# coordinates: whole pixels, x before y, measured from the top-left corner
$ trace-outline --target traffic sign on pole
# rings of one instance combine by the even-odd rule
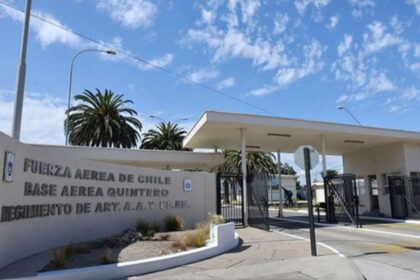
[[[317,255],[315,234],[314,217],[313,211],[312,196],[311,177],[310,170],[314,168],[319,162],[319,153],[313,147],[309,146],[300,146],[296,151],[294,155],[295,159],[295,163],[300,167],[305,170],[305,174],[307,191],[308,215],[309,221],[311,252],[312,257]]]
[[[310,169],[313,169],[319,162],[319,153],[316,149],[311,146],[301,146],[295,151],[294,156],[294,158],[296,165],[300,167],[301,169],[305,169],[304,149],[304,148],[308,148],[309,149],[310,163]]]

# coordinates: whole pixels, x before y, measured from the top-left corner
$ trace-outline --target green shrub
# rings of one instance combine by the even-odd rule
[[[115,260],[113,260],[112,255],[112,250],[109,248],[105,248],[103,251],[101,256],[100,257],[99,262],[102,264],[106,264],[115,263]]]
[[[165,230],[168,231],[179,231],[184,230],[184,223],[183,219],[179,216],[167,216],[164,221]]]
[[[111,236],[106,239],[106,245],[111,248],[116,247],[119,245],[119,241],[117,237],[115,236]]]
[[[136,227],[137,231],[138,231],[144,236],[146,236],[148,231],[151,230],[152,230],[152,225],[144,220],[141,219],[137,221]]]

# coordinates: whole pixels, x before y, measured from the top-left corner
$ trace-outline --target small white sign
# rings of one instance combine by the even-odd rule
[[[15,156],[13,153],[9,152],[5,152],[4,166],[3,177],[3,181],[6,182],[13,182],[13,176],[14,166]]]
[[[192,190],[192,180],[189,178],[184,178],[184,191],[188,192]]]
[[[294,159],[297,166],[298,165],[301,169],[305,169],[304,152],[304,148],[309,148],[310,156],[310,169],[313,169],[319,162],[319,154],[317,150],[311,146],[301,146],[295,151],[294,155]]]

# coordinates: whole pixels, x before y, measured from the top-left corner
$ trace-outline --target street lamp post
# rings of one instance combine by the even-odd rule
[[[362,125],[354,115],[345,107],[341,105],[336,107],[338,108],[336,109],[340,110],[344,110],[357,122],[359,126],[363,126]]]
[[[69,135],[69,130],[68,132],[69,126],[69,113],[71,97],[72,84],[73,68],[74,63],[76,58],[80,55],[87,52],[102,52],[111,55],[116,55],[116,52],[112,50],[89,49],[86,49],[80,51],[73,56],[70,67],[69,80],[68,101],[68,106],[66,114],[67,114],[66,122],[65,135],[65,143],[66,147],[68,145]]]
[[[25,81],[26,71],[26,59],[28,36],[28,32],[29,28],[31,7],[32,1],[30,0],[26,0],[24,20],[22,37],[19,63],[17,75],[17,79],[15,103],[13,120],[12,129],[12,138],[19,140],[20,136],[23,104],[24,94]]]

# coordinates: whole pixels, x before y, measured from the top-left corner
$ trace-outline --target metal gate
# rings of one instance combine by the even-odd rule
[[[235,226],[244,226],[244,206],[242,186],[242,174],[234,174],[218,173],[217,176],[216,188],[217,204],[217,214],[223,216],[226,222],[234,222]]]
[[[248,191],[247,193],[248,207],[248,222],[250,226],[266,230],[270,229],[269,215],[268,202],[268,188],[269,184],[268,181],[269,179],[263,176],[252,174],[248,179],[247,187]]]
[[[415,217],[420,218],[420,177],[416,177],[412,176],[414,177],[410,177],[409,183],[410,189],[411,194],[410,194],[412,202],[411,205],[414,218]]]
[[[344,175],[339,175],[332,178],[327,178],[324,180],[325,184],[325,187],[328,191],[328,195],[327,199],[328,203],[327,208],[327,222],[337,222],[352,223],[357,227],[360,225],[359,220],[359,215],[358,211],[359,201],[357,193],[356,176],[353,174],[342,174]]]
[[[405,218],[408,216],[407,205],[407,199],[405,185],[405,178],[402,176],[389,176],[388,178],[390,198],[391,208],[392,218]]]

